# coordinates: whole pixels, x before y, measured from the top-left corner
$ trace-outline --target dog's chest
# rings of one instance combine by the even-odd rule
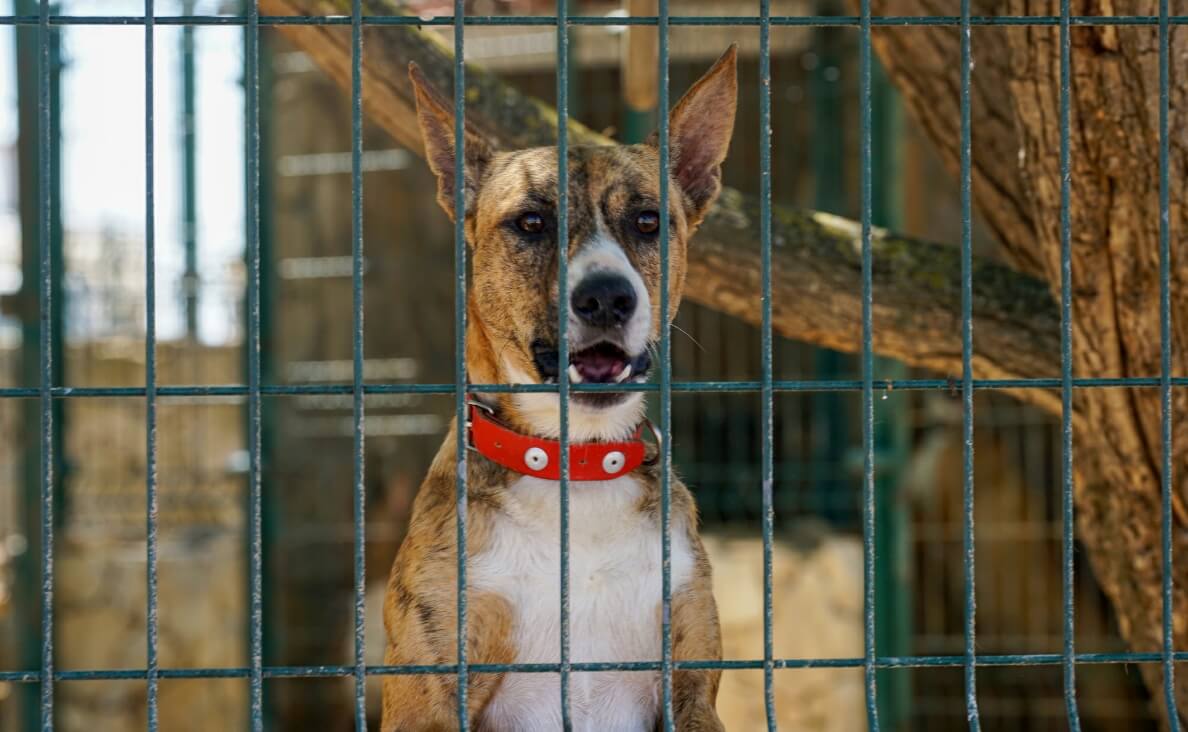
[[[570,659],[574,662],[657,661],[661,652],[660,608],[662,592],[661,534],[657,520],[637,511],[642,488],[632,477],[605,482],[579,482],[570,484]],[[558,663],[560,658],[560,512],[558,483],[524,476],[509,487],[504,512],[495,520],[489,544],[471,559],[470,582],[472,589],[495,592],[509,601],[515,615],[514,642],[519,663]],[[574,730],[628,731],[652,729],[658,710],[658,675],[654,672],[574,672],[570,678],[570,703]],[[484,728],[495,730],[555,730],[561,728],[559,675],[550,673],[506,674],[483,719]],[[672,591],[679,591],[692,576],[693,558],[683,522],[674,518],[672,534]]]

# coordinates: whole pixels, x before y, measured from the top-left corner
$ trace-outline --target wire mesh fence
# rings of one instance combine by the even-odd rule
[[[963,681],[952,693],[972,730],[988,712],[979,704],[983,680],[1002,668],[1059,668],[1063,718],[1079,730],[1087,701],[1076,694],[1083,667],[1160,664],[1168,718],[1177,719],[1173,664],[1186,658],[1173,646],[1172,583],[1172,389],[1188,382],[1173,375],[1168,127],[1171,28],[1188,23],[1161,1],[1158,15],[1073,16],[1066,0],[1054,16],[974,16],[965,0],[956,16],[875,16],[865,0],[858,15],[773,15],[768,0],[751,16],[671,15],[668,0],[660,0],[656,16],[573,16],[562,0],[548,16],[471,15],[459,0],[450,15],[419,17],[370,13],[356,0],[336,16],[266,16],[250,1],[240,14],[160,15],[151,0],[135,15],[56,14],[49,0],[40,0],[35,13],[0,16],[0,24],[36,30],[37,64],[21,70],[36,75],[38,144],[37,209],[37,384],[8,382],[0,387],[1,404],[36,404],[40,643],[35,666],[0,671],[0,680],[39,690],[36,718],[42,729],[54,728],[57,681],[143,680],[148,728],[158,729],[162,681],[217,678],[247,680],[248,721],[254,730],[266,725],[265,680],[345,677],[353,683],[353,718],[357,729],[368,727],[368,678],[399,674],[447,674],[457,676],[459,726],[467,729],[467,679],[476,672],[559,673],[564,714],[572,675],[590,671],[643,670],[659,672],[664,729],[674,729],[672,674],[679,669],[761,670],[767,728],[776,727],[775,672],[820,668],[860,668],[868,727],[893,729],[880,702],[882,671],[958,669]],[[555,28],[557,133],[561,161],[569,148],[567,116],[576,99],[570,76],[571,31],[584,26],[655,26],[659,43],[659,110],[669,109],[670,38],[674,28],[736,27],[757,33],[756,137],[758,153],[762,323],[755,340],[758,377],[674,380],[674,335],[661,329],[659,383],[613,387],[656,394],[660,432],[667,437],[688,428],[672,418],[680,396],[750,399],[760,427],[748,439],[749,459],[728,464],[718,490],[726,490],[740,463],[747,462],[746,479],[760,489],[749,516],[760,522],[762,543],[763,656],[722,661],[673,659],[670,624],[671,577],[664,573],[662,655],[653,661],[626,663],[572,662],[568,619],[567,404],[572,393],[606,391],[611,387],[568,383],[527,386],[469,384],[465,368],[467,246],[460,216],[453,233],[453,381],[421,382],[394,363],[386,376],[367,373],[364,283],[376,244],[364,233],[364,27],[448,26],[453,39],[455,144],[461,152],[466,108],[466,29],[471,26]],[[465,422],[469,394],[555,392],[561,397],[561,644],[558,664],[480,664],[467,660],[465,469],[460,467],[457,507],[459,655],[455,662],[400,666],[367,663],[367,638],[383,631],[367,622],[369,432],[376,424],[369,411],[383,399],[451,397],[455,420]],[[1146,25],[1159,34],[1160,204],[1163,214],[1159,253],[1162,368],[1158,377],[1081,376],[1073,374],[1069,132],[1070,32],[1075,26]],[[1061,373],[1038,379],[978,379],[973,373],[973,252],[971,77],[976,54],[974,27],[1035,25],[1060,28],[1062,170]],[[229,376],[201,384],[161,365],[168,348],[157,335],[154,84],[157,26],[243,27],[244,54],[246,270],[244,274],[243,385]],[[963,369],[960,378],[879,378],[873,345],[872,246],[874,219],[873,27],[955,26],[960,32],[960,229]],[[859,237],[863,275],[861,352],[853,375],[778,377],[773,362],[781,345],[772,335],[772,31],[777,28],[845,28],[856,34]],[[281,379],[265,364],[270,257],[267,238],[268,141],[262,138],[270,70],[262,65],[262,29],[280,25],[341,26],[350,31],[350,252],[332,262],[320,261],[351,283],[349,358],[307,364]],[[55,219],[51,45],[58,28],[109,25],[143,27],[145,90],[144,248],[132,265],[115,267],[120,278],[138,269],[142,299],[120,300],[129,311],[97,314],[77,291],[54,297],[54,245]],[[1078,596],[1074,546],[1072,409],[1077,389],[1157,388],[1161,395],[1163,619],[1161,651],[1078,650]],[[145,657],[143,667],[60,669],[55,651],[55,532],[61,528],[61,414],[56,405],[79,411],[114,400],[133,408],[144,438],[143,503],[123,510],[140,512],[145,536]],[[263,548],[268,542],[264,480],[269,429],[286,429],[267,419],[268,400],[331,400],[351,417],[335,427],[351,440],[351,661],[337,664],[266,664],[265,605],[269,600]],[[247,663],[216,667],[171,667],[160,663],[159,551],[170,407],[181,400],[247,410],[241,433],[218,452],[237,455],[246,478]],[[780,497],[780,441],[786,427],[775,414],[782,398],[825,394],[842,395],[857,407],[861,497],[841,504],[862,534],[862,653],[844,657],[783,657],[777,654],[773,628],[774,560]],[[1063,420],[1048,465],[1058,460],[1059,506],[1037,509],[1058,529],[1060,604],[1059,646],[986,652],[986,635],[979,633],[978,582],[984,575],[979,556],[974,447],[983,394],[1008,389],[1057,389],[1061,395]],[[889,392],[960,396],[960,495],[944,527],[949,547],[960,545],[959,567],[944,568],[959,612],[960,646],[953,647],[951,618],[937,623],[947,637],[921,653],[886,654],[877,638],[877,400]],[[63,378],[51,322],[66,306],[65,327],[95,331],[120,320],[143,322],[143,386]],[[670,556],[669,487],[680,442],[661,441],[663,557]],[[81,519],[112,506],[102,494],[90,497],[81,489],[70,512]],[[558,167],[560,237],[565,241],[567,166]],[[668,222],[661,217],[661,293],[667,298]],[[668,163],[668,121],[663,113],[656,118],[662,170]],[[566,361],[566,318],[559,318],[561,361]],[[460,430],[455,452],[462,467],[469,456]],[[558,258],[560,292],[566,292],[566,257]],[[230,480],[214,466],[200,466],[225,484]],[[661,207],[667,209],[667,176],[662,176]],[[235,488],[224,486],[230,503],[239,499]],[[461,187],[454,208],[466,208]],[[230,512],[210,505],[211,516]]]

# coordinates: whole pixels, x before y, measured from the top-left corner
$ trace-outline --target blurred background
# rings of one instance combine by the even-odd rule
[[[52,159],[55,383],[72,388],[145,384],[144,30],[137,27],[70,25],[52,31]],[[245,384],[243,28],[161,26],[155,30],[156,219],[159,382],[172,385]],[[350,100],[308,57],[266,28],[261,37],[263,376],[266,385],[351,383],[351,275]],[[58,669],[143,668],[145,661],[145,411],[142,397],[56,400],[56,644]],[[351,397],[305,395],[264,398],[265,665],[352,663]],[[247,663],[246,404],[242,398],[162,397],[159,406],[161,667],[238,667]],[[859,393],[808,391],[776,395],[775,656],[849,659],[862,655],[861,435]],[[878,653],[891,656],[963,654],[960,403],[956,393],[887,391],[876,396]],[[1054,420],[1003,395],[977,392],[975,452],[978,652],[1057,653],[1061,648],[1059,445]],[[434,181],[421,161],[369,125],[364,131],[365,375],[370,383],[444,383],[453,381],[452,227],[434,202]],[[728,659],[763,658],[759,394],[674,394],[674,464],[697,496],[711,554]],[[780,203],[858,218],[858,32],[852,28],[772,28],[773,196]],[[37,29],[0,27],[0,386],[37,386]],[[366,441],[369,664],[382,661],[382,589],[418,486],[453,414],[452,396],[369,395]],[[36,399],[0,399],[0,670],[36,669],[39,664],[39,420]],[[960,236],[959,192],[876,68],[873,92],[874,222],[915,237],[954,243]],[[570,115],[624,142],[639,141],[655,127],[654,98],[631,86],[625,48],[648,27],[581,26],[571,30]],[[671,85],[673,100],[733,41],[741,43],[739,116],[724,183],[747,193],[759,190],[757,27],[672,27]],[[721,314],[686,303],[673,334],[673,379],[759,379],[759,331]],[[777,670],[776,701],[781,727],[792,730],[864,729],[862,669]],[[978,669],[982,723],[990,730],[1064,729],[1060,666]],[[881,670],[878,696],[888,730],[948,730],[964,726],[963,671],[959,668]],[[467,58],[546,102],[555,99],[555,28],[467,27]],[[266,715],[273,730],[350,730],[352,679],[266,680]],[[247,724],[246,679],[162,680],[161,725],[170,730],[233,729]],[[57,686],[60,729],[127,730],[145,725],[144,681],[73,681]],[[1117,664],[1078,667],[1081,720],[1089,730],[1155,729],[1136,671]],[[1078,651],[1123,651],[1113,617],[1085,562],[1079,562],[1076,586]],[[775,379],[858,379],[856,358],[788,341],[776,341]],[[728,730],[762,729],[762,671],[727,671],[718,703]],[[34,729],[36,685],[0,684],[0,730]],[[754,0],[675,0],[673,15],[755,15]],[[141,14],[136,0],[59,0],[56,14]],[[468,14],[551,14],[553,4],[536,0],[472,0]],[[157,14],[240,14],[238,1],[157,0]],[[655,15],[649,2],[573,1],[571,15]],[[847,9],[832,0],[772,0],[774,15],[839,14]],[[876,360],[876,379],[918,376],[894,361]],[[418,15],[449,15],[451,2],[407,2]],[[31,0],[0,0],[0,13],[37,14]],[[975,228],[977,253],[993,257],[994,245]],[[378,724],[378,679],[370,679],[368,700]],[[452,28],[427,29],[450,43]]]

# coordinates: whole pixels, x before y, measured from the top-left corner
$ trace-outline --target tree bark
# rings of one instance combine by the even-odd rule
[[[859,224],[830,214],[798,210],[773,205],[773,327],[781,336],[855,353],[861,349],[861,272]],[[877,352],[948,376],[961,372],[959,257],[955,248],[902,237],[876,229],[873,238],[873,348]],[[978,377],[1010,379],[1058,373],[1059,314],[1044,282],[988,260],[978,260],[974,294],[975,344],[973,360]],[[760,323],[759,205],[755,199],[727,188],[690,245],[685,297],[756,325]],[[447,95],[453,88],[453,51],[435,36],[406,26],[364,28],[363,105],[368,116],[408,149],[423,155],[406,68],[415,60],[434,84]],[[467,65],[466,118],[506,149],[554,144],[558,115],[548,105],[526,96],[478,67]],[[277,30],[348,91],[351,79],[350,30],[342,26],[278,26]],[[261,13],[279,15],[343,14],[350,6],[340,0],[260,0]],[[1020,399],[1058,411],[1060,395],[1049,390],[1032,388],[1013,390]],[[570,119],[570,144],[608,144],[611,140]],[[400,12],[392,0],[369,0],[367,12]]]
[[[1077,376],[1156,376],[1160,375],[1159,248],[1159,105],[1158,34],[1154,27],[1073,27],[1070,107],[1073,363]],[[1054,296],[1059,294],[1061,213],[1059,28],[1036,27],[980,28],[973,33],[974,198],[1013,263],[1045,280]],[[1122,633],[1135,651],[1161,650],[1162,574],[1160,514],[1162,464],[1161,407],[1158,389],[1096,389],[1077,392],[1077,527],[1098,579],[1114,605]],[[955,172],[959,145],[957,105],[959,36],[955,28],[875,30],[875,48],[910,109]],[[1188,327],[1186,312],[1184,233],[1188,224],[1184,184],[1188,166],[1188,76],[1184,73],[1188,42],[1182,28],[1171,31],[1169,150],[1173,375],[1185,374]],[[1181,525],[1174,527],[1174,628],[1177,648],[1186,643],[1188,568],[1182,506],[1188,441],[1183,390],[1174,393],[1173,495]],[[1006,4],[974,0],[975,14],[1059,15],[1059,4],[1051,0],[1012,0]],[[1073,15],[1158,14],[1158,4],[1147,0],[1116,8],[1111,0],[1073,0]],[[897,14],[949,14],[953,8],[945,0],[907,0]],[[1166,726],[1161,667],[1143,663],[1141,670]],[[1188,707],[1188,681],[1181,673],[1175,686],[1182,724]]]

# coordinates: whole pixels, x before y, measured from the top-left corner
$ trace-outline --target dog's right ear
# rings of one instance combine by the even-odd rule
[[[417,116],[423,139],[426,161],[438,180],[438,202],[451,218],[455,218],[456,169],[455,132],[455,116],[444,98],[427,80],[415,62],[410,62],[409,74],[416,100]],[[483,171],[490,160],[494,147],[475,129],[467,123],[464,138],[464,185],[466,210],[462,212],[463,217],[472,210]]]

